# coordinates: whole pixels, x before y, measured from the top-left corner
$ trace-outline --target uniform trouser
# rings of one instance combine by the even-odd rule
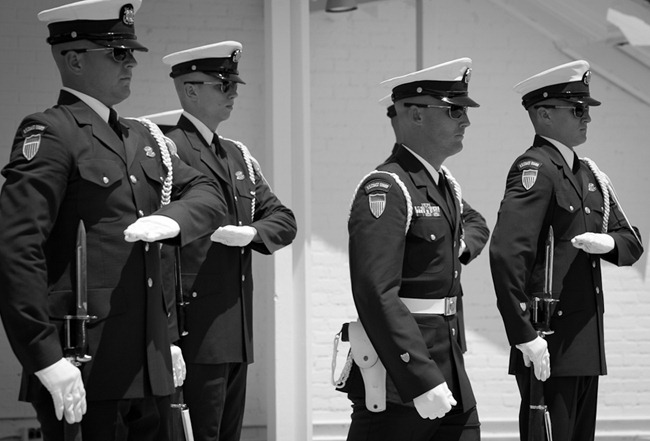
[[[432,419],[422,419],[415,408],[394,404],[389,402],[385,411],[376,413],[368,411],[363,402],[353,400],[352,420],[348,434],[347,441],[437,441],[480,441],[480,425],[476,406],[464,413],[453,410],[442,418]]]
[[[167,423],[170,416],[171,396],[164,397],[151,397],[136,399],[93,401],[87,401],[87,413],[82,417],[81,427],[83,441],[169,441]],[[56,419],[53,403],[51,399],[32,403],[36,411],[44,441],[64,441],[64,423]]]
[[[203,364],[188,363],[186,378],[183,385],[183,393],[185,401],[189,409],[195,441],[239,441],[241,434],[245,403],[247,368],[247,363]]]
[[[598,376],[581,376],[579,377],[551,377],[543,383],[544,399],[551,417],[553,441],[594,441],[595,433],[598,387]],[[530,384],[530,374],[526,373],[517,373],[516,378],[522,399],[519,416],[520,436],[521,441],[528,441],[528,423]]]

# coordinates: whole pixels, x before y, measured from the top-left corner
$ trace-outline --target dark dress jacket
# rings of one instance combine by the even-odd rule
[[[542,292],[544,287],[545,247],[549,226],[553,227],[555,249],[553,263],[553,297],[559,300],[551,318],[551,329],[556,332],[546,338],[550,355],[552,376],[584,376],[603,375],[607,373],[605,358],[603,325],[604,303],[601,270],[601,259],[619,266],[633,264],[641,256],[643,249],[616,203],[611,199],[607,233],[615,239],[615,249],[606,254],[590,254],[576,248],[570,243],[573,237],[586,232],[601,233],[604,213],[603,193],[591,170],[582,160],[573,170],[568,166],[561,153],[546,139],[536,136],[532,147],[515,160],[508,173],[505,191],[490,244],[490,265],[499,309],[511,348],[510,373],[527,371],[520,352],[514,346],[534,339],[537,335],[530,322],[529,298],[533,294]]]
[[[462,217],[456,198],[443,196],[422,163],[401,145],[397,145],[392,155],[373,172],[363,179],[353,199],[348,226],[350,270],[353,297],[360,320],[387,371],[387,401],[411,405],[413,399],[445,381],[464,411],[475,406],[475,399],[464,366],[461,343],[461,326],[457,315],[452,316],[411,314],[400,298],[438,299],[462,295],[460,279],[462,262],[458,257],[461,235],[467,246],[463,261],[467,263],[478,256],[490,235],[484,218],[465,201]],[[362,390],[361,379],[355,366],[348,381],[347,389],[351,399]],[[410,197],[412,219],[406,232],[408,207],[406,196],[395,176],[405,187]],[[385,202],[379,217],[377,200]]]
[[[88,324],[88,352],[93,359],[82,367],[82,375],[88,400],[106,400],[170,395],[174,390],[171,372],[170,341],[167,325],[169,311],[163,298],[159,243],[125,242],[123,230],[140,217],[153,214],[168,216],[180,224],[181,234],[169,242],[189,243],[209,229],[217,226],[225,213],[225,204],[218,188],[206,177],[172,156],[173,180],[172,203],[161,208],[161,192],[167,171],[162,162],[158,145],[141,122],[120,118],[123,142],[98,114],[73,94],[62,90],[56,107],[25,117],[16,134],[10,159],[2,173],[6,179],[0,195],[0,313],[10,344],[24,370],[20,396],[22,400],[34,401],[50,395],[33,374],[62,358],[62,317],[75,312],[75,243],[79,220],[83,221],[87,232],[87,263],[88,313],[97,317]]]
[[[183,291],[189,304],[186,308],[185,322],[188,333],[180,342],[186,362],[192,363],[213,364],[237,362],[253,363],[253,297],[252,250],[268,255],[291,243],[296,235],[297,228],[293,212],[281,203],[263,176],[256,161],[252,158],[246,163],[242,151],[235,141],[221,138],[218,157],[191,121],[182,116],[176,127],[166,134],[176,143],[179,156],[186,163],[216,180],[221,186],[228,205],[228,213],[219,225],[248,225],[256,228],[259,239],[244,247],[233,247],[210,241],[211,231],[206,231],[207,235],[183,247],[181,260]]]

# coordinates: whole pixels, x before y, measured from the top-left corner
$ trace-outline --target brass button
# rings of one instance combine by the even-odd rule
[[[148,278],[147,283],[147,284],[150,289],[153,285],[153,280],[150,278]]]
[[[456,269],[454,272],[454,278],[458,278],[458,272]]]
[[[105,175],[102,179],[102,182],[103,180],[104,184],[107,184],[109,181],[109,177],[108,179]]]
[[[562,316],[563,315],[563,311],[561,310],[559,310],[557,314],[558,316]]]
[[[150,245],[147,241],[147,243],[145,243],[145,251],[148,252],[149,250]]]
[[[191,296],[194,298],[196,298],[198,296],[197,292],[192,292]]]
[[[586,214],[590,214],[591,211],[589,207],[585,207],[585,212]]]
[[[142,210],[138,210],[138,217],[142,217],[144,216],[144,212]]]
[[[432,241],[435,241],[436,237],[435,234],[431,234],[430,237]]]
[[[130,175],[129,180],[130,178],[130,181],[134,184],[138,182],[137,178],[133,175]]]

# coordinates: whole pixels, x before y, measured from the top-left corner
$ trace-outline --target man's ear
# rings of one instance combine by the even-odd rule
[[[534,109],[534,111],[537,121],[538,121],[543,124],[547,125],[551,123],[552,122],[551,118],[551,114],[548,110],[548,109],[543,107],[539,107],[539,108]]]
[[[66,52],[63,56],[63,62],[67,70],[76,75],[80,75],[82,73],[84,65],[84,61],[83,54],[71,50]]]
[[[409,106],[407,109],[407,114],[409,119],[415,123],[420,124],[422,120],[422,113],[420,108],[416,106]]]
[[[187,83],[186,82],[183,86],[183,92],[186,97],[195,102],[198,98],[198,89],[195,84]]]

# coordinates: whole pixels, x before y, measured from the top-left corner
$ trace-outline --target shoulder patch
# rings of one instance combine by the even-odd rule
[[[522,180],[522,184],[526,190],[528,190],[533,187],[536,181],[538,174],[538,170],[526,169],[528,170],[523,170],[521,180]]]
[[[382,192],[387,193],[390,189],[392,185],[391,183],[383,179],[374,179],[365,184],[364,189],[366,194],[370,194],[372,192]]]
[[[538,161],[532,160],[526,160],[519,162],[517,165],[517,167],[520,171],[524,169],[529,169],[538,170],[542,165],[543,164]]]
[[[26,136],[32,132],[40,132],[37,134],[44,132],[47,127],[43,125],[39,124],[33,124],[23,128],[22,131],[23,136]]]
[[[41,131],[36,134],[30,135],[25,138],[23,143],[22,150],[23,156],[30,162],[36,155],[40,147],[41,139]]]

